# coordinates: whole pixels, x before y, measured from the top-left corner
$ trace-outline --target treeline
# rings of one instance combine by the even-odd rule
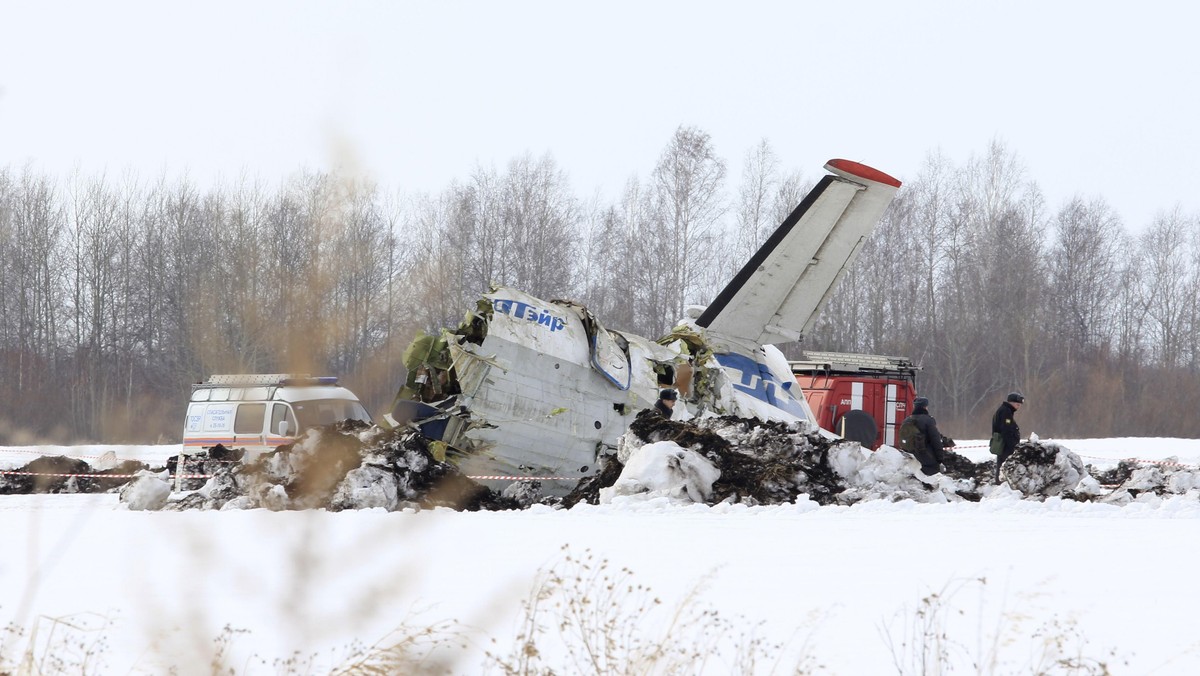
[[[1042,437],[1200,436],[1200,221],[1176,209],[1161,212],[1138,237],[1131,236],[1103,197],[1077,198],[1051,209],[1014,154],[994,142],[985,153],[959,166],[935,154],[906,185],[823,314],[810,344],[845,350],[911,356],[925,368],[918,380],[920,391],[932,399],[934,412],[971,437],[987,436],[990,415],[1010,390],[1022,390],[1029,398],[1019,417],[1023,432],[1038,432]]]
[[[736,180],[704,131],[683,126],[671,137],[648,177],[632,176],[614,200],[578,197],[553,157],[519,156],[502,169],[482,167],[436,194],[391,193],[363,178],[331,173],[300,173],[274,185],[248,178],[201,191],[191,180],[147,180],[131,175],[50,177],[33,166],[0,170],[0,443],[55,441],[153,442],[178,439],[189,384],[212,373],[289,371],[339,375],[379,415],[405,376],[399,356],[415,332],[456,325],[490,283],[506,284],[546,298],[574,298],[588,305],[607,326],[651,336],[664,334],[688,305],[707,303],[804,195],[813,181],[784,167],[766,140],[745,154]],[[906,185],[831,301],[805,347],[910,356],[923,365],[918,387],[934,400],[934,413],[954,437],[983,437],[992,408],[1012,388],[1028,394],[1022,429],[1048,436],[1199,435],[1200,226],[1195,216],[1167,210],[1134,239],[1102,198],[1077,199],[1052,210],[1013,153],[997,143],[959,166],[935,154]]]

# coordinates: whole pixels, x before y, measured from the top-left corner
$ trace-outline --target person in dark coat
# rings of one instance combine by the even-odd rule
[[[655,404],[654,408],[663,418],[670,419],[673,414],[673,410],[677,397],[676,392],[672,389],[661,389],[659,398]]]
[[[998,485],[1000,481],[1000,467],[1007,458],[1012,455],[1021,437],[1019,427],[1015,420],[1015,414],[1023,405],[1025,398],[1018,392],[1011,392],[1000,406],[994,415],[992,421],[992,433],[991,452],[997,456],[994,477]]]
[[[912,413],[906,421],[910,418],[921,433],[926,447],[914,449],[913,454],[921,464],[921,471],[928,476],[940,472],[945,449],[954,446],[954,442],[948,437],[944,437],[938,429],[935,420],[928,411],[929,401],[927,397],[916,397],[913,403],[914,407]]]

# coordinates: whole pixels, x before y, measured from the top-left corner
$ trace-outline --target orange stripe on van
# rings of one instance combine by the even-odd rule
[[[212,446],[219,444],[228,446],[237,445],[254,445],[259,446],[263,445],[278,446],[292,443],[296,440],[292,438],[269,439],[264,442],[260,442],[256,440],[254,442],[240,441],[235,438],[227,437],[216,437],[212,438],[192,438],[186,439],[183,443],[183,447]]]

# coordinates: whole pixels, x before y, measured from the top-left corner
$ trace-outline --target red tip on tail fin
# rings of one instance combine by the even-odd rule
[[[888,174],[863,164],[845,159],[832,159],[827,162],[826,166],[833,169],[853,176],[898,188],[901,186],[901,182]]]

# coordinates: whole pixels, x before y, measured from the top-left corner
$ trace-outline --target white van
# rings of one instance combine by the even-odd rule
[[[221,444],[230,449],[243,448],[252,455],[290,443],[305,429],[350,419],[371,423],[371,418],[354,393],[338,385],[337,378],[290,374],[235,374],[211,376],[206,383],[194,383],[185,421],[182,452],[186,454],[199,452]]]

